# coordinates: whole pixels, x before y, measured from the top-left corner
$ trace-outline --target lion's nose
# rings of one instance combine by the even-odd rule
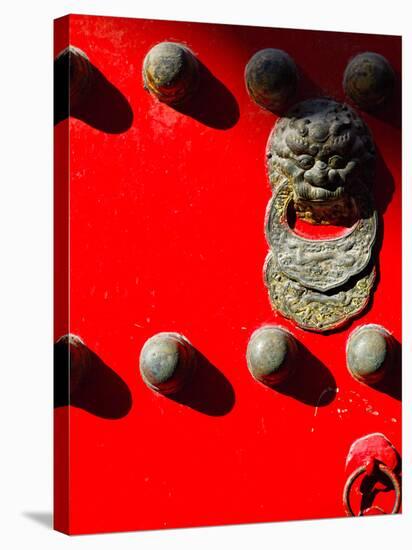
[[[305,172],[304,179],[312,185],[320,187],[327,187],[329,182],[328,177],[328,168],[327,164],[322,161],[317,161],[313,167],[309,170]]]

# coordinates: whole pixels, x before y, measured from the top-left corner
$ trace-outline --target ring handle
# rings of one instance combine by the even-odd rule
[[[350,503],[350,494],[353,484],[362,474],[366,473],[367,467],[365,466],[361,466],[352,473],[348,478],[344,487],[343,500],[347,515],[351,516],[355,516]],[[401,501],[401,489],[399,481],[393,471],[383,464],[379,463],[378,466],[380,471],[388,477],[393,486],[395,493],[395,502],[391,514],[395,514],[399,512]],[[362,515],[362,509],[359,514]]]

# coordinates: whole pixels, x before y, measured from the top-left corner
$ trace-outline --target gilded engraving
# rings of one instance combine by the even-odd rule
[[[285,317],[293,321],[301,327],[307,330],[322,332],[335,329],[343,325],[352,317],[358,315],[364,310],[368,303],[375,279],[376,273],[374,266],[370,266],[366,273],[354,278],[351,284],[327,293],[317,292],[302,285],[284,275],[278,268],[272,252],[270,252],[265,263],[264,274],[272,306]]]

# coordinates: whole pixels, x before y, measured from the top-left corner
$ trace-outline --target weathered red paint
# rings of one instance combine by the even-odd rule
[[[383,432],[401,453],[401,406],[397,383],[384,390],[362,385],[350,376],[345,365],[345,342],[351,330],[363,323],[377,323],[387,328],[397,341],[401,340],[401,159],[400,100],[401,41],[397,37],[81,16],[72,16],[56,21],[55,55],[70,43],[82,49],[101,74],[100,94],[91,101],[86,112],[56,125],[56,275],[55,339],[69,332],[79,335],[94,353],[127,383],[134,401],[129,414],[117,419],[103,418],[74,406],[55,409],[56,453],[55,527],[71,534],[111,531],[344,516],[342,493],[347,476],[344,463],[352,441],[369,433]],[[389,105],[375,115],[361,113],[372,131],[379,152],[374,192],[383,223],[383,238],[379,256],[379,275],[372,306],[346,329],[327,335],[304,332],[272,311],[262,279],[262,265],[268,249],[263,230],[264,212],[271,193],[265,171],[265,146],[276,116],[252,103],[244,85],[244,66],[258,48],[278,47],[292,55],[302,73],[297,100],[325,94],[344,100],[341,82],[348,59],[361,51],[375,51],[387,57],[397,73],[397,91]],[[142,59],[153,45],[166,39],[186,44],[212,75],[194,113],[185,114],[158,102],[142,88]],[[139,376],[138,357],[145,340],[160,330],[183,333],[205,357],[202,383],[196,387],[196,395],[179,402],[150,391]],[[254,381],[247,369],[245,354],[249,337],[258,327],[272,323],[286,327],[305,347],[304,373],[283,394]],[[99,388],[101,398],[115,402],[116,396]],[[64,173],[70,131],[69,176]]]

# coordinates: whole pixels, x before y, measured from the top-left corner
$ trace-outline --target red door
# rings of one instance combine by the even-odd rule
[[[81,102],[72,104],[71,117],[62,115],[55,126],[56,154],[55,340],[69,333],[80,337],[89,351],[89,372],[68,400],[55,402],[55,527],[72,534],[345,516],[342,494],[349,474],[344,465],[352,443],[367,434],[382,433],[401,453],[401,411],[400,372],[387,384],[378,387],[360,382],[349,374],[346,363],[346,343],[353,330],[365,324],[382,325],[390,334],[397,349],[401,338],[401,222],[400,37],[245,27],[73,15],[56,21],[55,55],[70,44],[82,50],[90,60],[96,79],[93,89],[80,89]],[[264,48],[281,48],[295,60],[300,76],[295,102],[324,95],[346,102],[341,84],[348,59],[367,50],[383,54],[397,73],[395,93],[385,107],[371,114],[351,104],[369,127],[376,145],[377,159],[373,190],[379,221],[377,275],[371,300],[365,311],[338,330],[321,333],[305,330],[272,308],[261,272],[268,249],[264,231],[265,209],[272,194],[266,170],[265,147],[278,116],[254,103],[245,88],[244,69],[252,54]],[[185,44],[196,56],[208,76],[193,109],[189,112],[158,101],[142,87],[142,62],[151,47],[166,40]],[[200,366],[184,397],[165,396],[149,389],[139,373],[139,356],[146,339],[164,330],[184,335],[197,351]],[[270,388],[256,381],[247,369],[246,350],[253,331],[267,324],[286,328],[300,344],[299,372],[285,388]],[[388,513],[395,493],[391,490],[377,494],[374,505]]]

